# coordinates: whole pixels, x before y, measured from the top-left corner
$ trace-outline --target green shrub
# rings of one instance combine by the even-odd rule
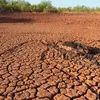
[[[51,12],[55,13],[58,12],[57,8],[56,8],[52,6],[51,7],[47,6],[45,7],[47,8],[44,8],[43,12]]]
[[[11,11],[17,11],[14,9],[15,7],[13,9],[12,4],[7,4],[5,8],[5,11],[11,12],[9,11],[13,12]],[[17,7],[17,9],[18,9],[18,8]]]
[[[7,4],[6,0],[0,0],[0,12],[4,12],[5,11],[6,5]]]
[[[36,12],[36,5],[33,5],[29,6],[30,11],[32,12]]]
[[[69,8],[58,8],[58,12],[70,12],[71,11],[71,7],[67,7]]]
[[[70,11],[75,12],[94,12],[95,10],[96,9],[84,6],[77,6],[71,9],[73,10]]]
[[[94,11],[99,12],[100,12],[100,8],[98,7],[94,8],[97,10]]]
[[[6,11],[22,11],[23,12],[32,10],[30,8],[31,5],[29,3],[22,0],[17,0],[19,1],[14,1],[11,3],[7,3],[5,7],[6,9]]]
[[[25,11],[29,11],[30,9],[29,10],[30,4],[28,2],[22,1],[18,1],[20,2],[13,2],[13,4],[12,5],[15,10],[16,12],[16,10],[24,12]]]
[[[43,12],[51,10],[52,6],[51,2],[49,1],[42,1],[41,3],[36,6],[36,11],[39,12]]]

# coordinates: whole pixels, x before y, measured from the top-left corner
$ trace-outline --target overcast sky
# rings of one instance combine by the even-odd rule
[[[71,7],[79,5],[83,5],[91,7],[100,7],[100,0],[49,0],[50,1],[51,1],[53,6],[60,7],[69,7],[70,6]],[[30,2],[32,4],[37,4],[41,2],[43,0],[24,0]],[[48,1],[48,0],[47,0],[47,1]]]

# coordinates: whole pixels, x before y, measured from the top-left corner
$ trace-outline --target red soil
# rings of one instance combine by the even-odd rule
[[[56,65],[58,64],[55,60],[53,63],[48,55],[45,57],[46,61],[41,61],[40,57],[43,52],[48,48],[47,44],[59,41],[62,41],[62,43],[66,41],[75,41],[82,44],[89,46],[100,48],[100,14],[73,14],[75,13],[62,14],[30,13],[14,13],[10,14],[6,13],[7,14],[0,14],[0,100],[73,100],[96,100],[96,98],[99,98],[100,86],[100,66],[94,65],[87,71],[88,67],[86,67],[86,71],[81,65],[75,65],[74,67],[70,68],[63,69],[57,68],[57,66],[61,67],[65,65],[63,64]],[[76,75],[78,79],[74,81],[73,77],[69,76],[73,74],[74,74]],[[75,72],[71,72],[79,67],[80,71]],[[69,75],[66,75],[63,70],[66,70]],[[50,64],[50,66],[45,63],[49,60]],[[65,59],[62,63],[68,64]],[[51,49],[48,52],[53,52]],[[99,62],[100,58],[98,58]],[[42,67],[41,69],[41,65],[42,63]],[[48,68],[48,67],[48,66],[52,68]],[[88,62],[87,65],[85,66],[88,66]],[[65,81],[64,79],[65,76]]]

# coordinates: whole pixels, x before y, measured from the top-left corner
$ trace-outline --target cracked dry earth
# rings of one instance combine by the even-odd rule
[[[99,100],[100,84],[100,58],[100,49],[96,48],[88,47],[77,43],[71,42],[63,42],[65,43],[59,42],[53,43],[48,43],[45,41],[41,41],[41,44],[37,44],[40,46],[38,48],[31,44],[35,44],[35,42],[34,41],[30,41],[28,42],[22,43],[17,46],[6,51],[0,54],[0,63],[1,61],[0,74],[1,74],[0,79],[1,84],[0,85],[0,99],[3,100],[55,100]],[[40,54],[33,54],[34,50],[34,48],[37,48],[37,52],[41,51]]]
[[[97,37],[96,36],[90,35],[90,37],[84,35],[85,38],[87,43],[83,42],[81,42],[85,40],[82,37],[82,41],[80,41],[80,36],[73,35],[65,38],[65,33],[62,33],[62,39],[61,37],[60,39],[61,35],[56,33],[61,31],[59,30],[55,31],[55,30],[51,30],[52,24],[57,26],[53,27],[60,28],[61,26],[57,20],[57,22],[51,21],[52,17],[54,18],[56,16],[61,17],[60,24],[63,20],[61,16],[65,17],[64,19],[70,16],[78,17],[76,16],[78,15],[49,15],[51,19],[46,19],[45,20],[45,16],[47,17],[49,16],[44,14],[43,16],[42,14],[42,21],[44,22],[39,22],[37,21],[40,19],[40,15],[34,15],[38,20],[34,19],[38,22],[34,23],[24,23],[25,25],[21,23],[0,23],[1,30],[0,35],[2,40],[1,41],[0,48],[1,46],[0,53],[0,100],[100,100],[100,45],[100,40],[98,40],[99,36],[99,34],[96,42],[93,42],[93,39]],[[26,35],[27,29],[26,30],[27,25],[32,26],[33,24],[34,32],[32,28],[33,33]],[[46,39],[46,32],[42,32],[47,30],[52,32],[54,31],[55,35],[53,36],[54,40],[51,40],[52,34],[48,37],[48,33]],[[83,22],[83,16],[88,16],[86,15],[80,15],[80,22],[79,22],[80,26],[87,23],[80,23],[81,22]],[[47,20],[48,24],[51,29],[45,30],[44,27],[47,22],[43,21]],[[69,23],[68,25],[72,25],[72,29],[74,25],[78,31],[79,27],[78,27],[73,24],[78,24],[76,19],[76,23]],[[36,28],[37,27],[37,29],[42,29],[42,31],[40,30],[40,35],[36,35]],[[65,25],[65,24],[61,27],[66,26],[62,31],[68,27],[70,27]],[[23,25],[20,27],[24,28],[22,29],[19,28],[19,25]],[[37,24],[41,26],[39,26],[34,26],[34,24]],[[17,29],[15,30],[14,28],[15,24]],[[91,42],[92,41],[90,45],[89,42],[89,38]],[[13,30],[15,33],[11,34]],[[74,18],[70,18],[71,21]],[[93,32],[97,32],[94,29]],[[92,19],[94,22],[95,24],[95,20]],[[98,30],[100,29],[97,26]],[[31,29],[30,27],[27,28]],[[7,25],[10,24],[10,26]],[[41,25],[42,23],[43,27]],[[11,25],[12,29],[10,27]],[[11,33],[9,31],[10,29]],[[8,34],[5,33],[8,32]],[[24,14],[20,15],[21,16]],[[26,29],[25,31],[23,30]],[[71,35],[70,31],[69,32]],[[71,37],[73,36],[74,38]]]

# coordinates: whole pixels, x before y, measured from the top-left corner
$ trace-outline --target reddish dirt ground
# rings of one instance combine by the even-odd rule
[[[6,13],[7,14],[0,14],[0,100],[100,100],[100,14],[76,14],[72,13],[64,14],[28,13],[14,13],[10,14]]]

